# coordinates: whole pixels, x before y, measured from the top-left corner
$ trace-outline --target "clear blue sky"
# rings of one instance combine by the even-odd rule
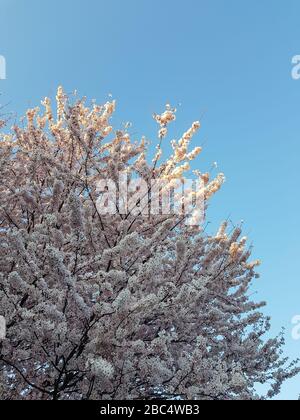
[[[300,342],[291,340],[291,318],[300,312],[300,283],[299,274],[300,200],[299,190],[300,82],[291,78],[291,58],[300,52],[300,0],[174,0],[0,0],[0,54],[7,58],[7,80],[0,81],[1,103],[11,102],[8,108],[22,114],[28,105],[35,106],[45,95],[54,95],[57,85],[62,84],[68,92],[78,88],[78,93],[102,101],[111,92],[118,101],[118,113],[116,123],[129,120],[134,123],[133,131],[140,137],[143,133],[154,139],[156,127],[151,119],[152,112],[162,110],[166,101],[176,105],[181,104],[173,134],[178,135],[205,111],[202,131],[195,142],[205,146],[204,152],[199,159],[199,168],[208,169],[215,160],[227,177],[227,184],[213,201],[209,215],[213,225],[230,215],[234,223],[245,219],[245,233],[249,235],[255,246],[255,256],[264,260],[261,269],[262,279],[255,285],[259,297],[268,301],[268,311],[272,316],[274,333],[278,332],[282,326],[287,328],[287,354],[293,357],[300,356]],[[296,398],[300,393],[300,377],[285,384],[281,398]]]

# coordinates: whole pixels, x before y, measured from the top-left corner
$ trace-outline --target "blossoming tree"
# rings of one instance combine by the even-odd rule
[[[0,315],[6,319],[6,338],[0,341],[0,393],[2,399],[149,399],[156,397],[208,400],[270,398],[278,393],[283,382],[299,372],[296,363],[282,358],[283,337],[265,340],[264,335],[270,329],[269,320],[260,312],[265,303],[252,302],[248,292],[252,279],[258,277],[255,271],[259,261],[249,262],[250,253],[239,227],[229,233],[225,222],[214,236],[205,235],[199,226],[185,224],[185,217],[173,214],[146,215],[138,211],[102,215],[97,205],[99,194],[97,186],[101,179],[117,180],[120,172],[126,172],[129,178],[137,175],[145,180],[163,178],[169,183],[182,179],[189,170],[189,164],[201,151],[200,147],[189,151],[190,140],[200,127],[198,121],[177,141],[172,141],[173,155],[161,164],[162,141],[167,135],[168,124],[175,119],[175,111],[169,105],[163,115],[153,115],[159,126],[159,142],[154,160],[150,160],[147,141],[133,142],[127,130],[114,132],[110,122],[115,106],[114,102],[88,107],[82,99],[72,104],[60,87],[57,94],[56,117],[47,97],[42,103],[46,112],[35,109],[27,111],[27,121],[22,127],[14,126],[10,132],[3,127],[0,142]],[[202,182],[202,194],[206,202],[220,187],[225,177],[221,174],[211,181],[209,175],[198,171],[194,173]],[[266,396],[256,395],[256,384],[268,385]]]

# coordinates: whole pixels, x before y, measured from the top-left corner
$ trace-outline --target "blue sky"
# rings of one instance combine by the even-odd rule
[[[243,218],[245,231],[255,246],[255,256],[264,260],[261,269],[262,278],[255,286],[259,298],[268,301],[268,313],[272,315],[274,333],[278,332],[283,325],[287,330],[287,354],[293,357],[300,356],[300,341],[291,340],[291,318],[300,313],[300,283],[299,274],[300,200],[299,189],[300,81],[291,79],[292,57],[300,52],[300,0],[242,0],[151,0],[42,0],[0,0],[0,55],[5,56],[7,64],[7,80],[0,80],[1,104],[9,102],[8,109],[21,115],[27,107],[39,104],[41,98],[54,94],[58,85],[62,84],[67,92],[77,89],[80,94],[103,102],[111,92],[119,103],[115,123],[132,121],[137,138],[144,134],[154,139],[156,127],[151,118],[153,112],[163,110],[166,101],[179,107],[177,122],[171,134],[178,136],[204,113],[203,128],[195,142],[205,147],[199,159],[199,169],[209,169],[215,160],[227,178],[226,185],[210,205],[209,218],[213,226],[229,216],[235,224]],[[283,387],[282,398],[295,399],[300,393],[300,378],[294,378]]]

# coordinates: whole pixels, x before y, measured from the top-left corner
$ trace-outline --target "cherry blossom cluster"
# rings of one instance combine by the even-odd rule
[[[6,335],[0,338],[0,399],[52,400],[178,399],[218,400],[263,399],[277,395],[284,381],[299,373],[298,362],[288,362],[282,355],[283,337],[265,338],[270,328],[270,320],[263,313],[264,302],[254,302],[250,289],[260,262],[251,259],[251,251],[239,227],[233,228],[224,222],[215,234],[205,233],[202,226],[185,224],[186,214],[144,214],[141,210],[141,197],[132,200],[124,213],[120,207],[112,214],[100,214],[99,205],[101,180],[111,180],[117,184],[120,174],[127,174],[127,186],[137,177],[142,178],[148,187],[147,196],[151,195],[151,179],[164,179],[168,188],[188,176],[190,162],[201,152],[199,148],[189,151],[190,142],[200,127],[197,122],[177,141],[172,141],[173,151],[171,157],[160,163],[161,153],[152,161],[146,139],[134,140],[128,130],[114,130],[112,120],[116,106],[115,101],[88,106],[84,99],[70,98],[59,87],[55,106],[48,97],[42,101],[42,111],[37,108],[28,111],[24,121],[10,130],[2,126],[0,137],[0,315],[6,320]],[[208,199],[219,190],[224,180],[223,173],[211,180],[209,174],[196,171],[195,175],[201,182],[200,187],[192,192],[193,196],[204,196],[204,206],[208,205]],[[168,106],[163,114],[154,116],[161,131],[175,120],[175,110]],[[167,131],[159,133],[158,152],[163,149]],[[266,393],[258,395],[257,384],[265,384]]]

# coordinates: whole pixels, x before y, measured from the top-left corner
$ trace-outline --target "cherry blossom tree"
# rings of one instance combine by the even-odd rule
[[[30,109],[22,124],[9,130],[1,122],[0,153],[0,315],[6,319],[6,338],[0,341],[0,394],[2,399],[52,400],[65,399],[75,400],[92,399],[96,400],[172,398],[207,400],[258,399],[271,398],[279,393],[283,382],[299,372],[296,362],[290,362],[282,356],[283,336],[272,339],[264,338],[270,327],[270,319],[263,315],[264,302],[253,302],[248,292],[260,261],[250,261],[251,252],[239,226],[230,231],[225,222],[214,236],[206,234],[201,225],[186,223],[187,215],[169,214],[143,214],[139,201],[124,213],[102,214],[99,210],[99,182],[105,178],[117,182],[120,173],[126,173],[130,179],[138,176],[147,182],[151,179],[163,179],[171,185],[190,174],[190,164],[201,152],[201,148],[190,149],[190,142],[200,127],[200,122],[195,122],[179,141],[172,141],[173,152],[170,158],[162,162],[162,152],[169,125],[175,118],[177,112],[168,105],[164,113],[153,116],[159,127],[157,151],[152,162],[147,140],[133,141],[127,127],[115,132],[110,124],[116,102],[87,106],[85,100],[71,100],[59,87],[54,108],[47,97],[42,103],[44,110]],[[211,180],[209,174],[197,171],[193,174],[203,183],[200,192],[206,203],[219,189],[224,181],[223,173]],[[257,395],[257,384],[263,384],[266,394]]]

